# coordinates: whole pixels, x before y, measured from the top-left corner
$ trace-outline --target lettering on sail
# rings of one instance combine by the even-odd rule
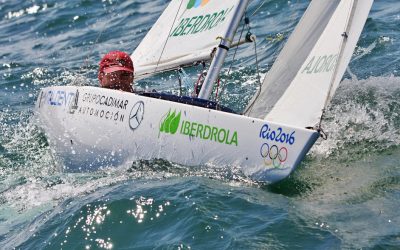
[[[314,56],[313,56],[301,72],[303,75],[303,73],[310,74],[314,74],[332,72],[334,69],[337,63],[338,59],[338,54],[330,54],[332,55]]]
[[[223,23],[228,15],[232,10],[235,7],[233,6],[225,10],[221,10],[221,11],[208,14],[190,17],[186,18],[182,18],[179,22],[178,26],[174,29],[170,36],[171,37],[176,37],[200,33],[206,31],[210,30],[214,28]]]

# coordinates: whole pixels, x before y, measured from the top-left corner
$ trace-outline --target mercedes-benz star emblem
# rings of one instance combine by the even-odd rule
[[[129,125],[132,130],[134,130],[139,127],[143,119],[144,113],[144,104],[142,101],[138,101],[132,108],[129,117]]]

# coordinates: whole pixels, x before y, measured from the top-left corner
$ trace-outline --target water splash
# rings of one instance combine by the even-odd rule
[[[31,15],[36,14],[39,12],[43,12],[47,10],[48,9],[48,5],[46,4],[44,4],[41,6],[35,4],[30,7],[16,11],[10,11],[3,17],[6,19],[15,19],[20,17],[24,15]]]
[[[312,153],[318,155],[330,155],[338,150],[350,151],[354,154],[357,153],[368,153],[381,151],[400,144],[400,77],[390,76],[388,77],[373,77],[363,80],[344,80],[338,90],[330,106],[323,124],[325,130],[329,135],[328,141],[321,141],[312,149]]]

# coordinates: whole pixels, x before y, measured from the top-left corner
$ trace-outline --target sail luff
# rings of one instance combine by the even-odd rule
[[[334,94],[342,78],[351,59],[354,49],[356,46],[359,38],[368,16],[370,10],[374,1],[375,0],[355,0],[354,7],[352,14],[351,20],[349,23],[347,34],[348,34],[348,38],[344,47],[343,48],[343,55],[342,59],[338,64],[338,71],[335,77],[333,84],[332,90],[329,96],[328,102],[330,101]]]
[[[343,60],[344,51],[348,39],[349,29],[354,17],[354,15],[357,5],[358,0],[352,0],[352,8],[350,14],[349,12],[349,17],[347,22],[346,29],[342,35],[343,38],[340,51],[338,58],[338,62],[335,66],[334,72],[331,78],[331,80],[328,92],[327,91],[325,102],[322,109],[322,112],[318,126],[320,129],[323,116],[326,110],[326,108],[332,97],[336,89],[337,88],[334,88],[336,77],[337,79],[339,69],[339,65],[342,60]]]

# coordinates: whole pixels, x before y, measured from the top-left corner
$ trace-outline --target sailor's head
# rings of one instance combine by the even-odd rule
[[[100,62],[99,67],[99,71],[98,76],[100,84],[102,87],[127,91],[132,91],[132,84],[134,76],[134,70],[133,63],[129,55],[124,52],[118,51],[111,51],[104,56]]]

